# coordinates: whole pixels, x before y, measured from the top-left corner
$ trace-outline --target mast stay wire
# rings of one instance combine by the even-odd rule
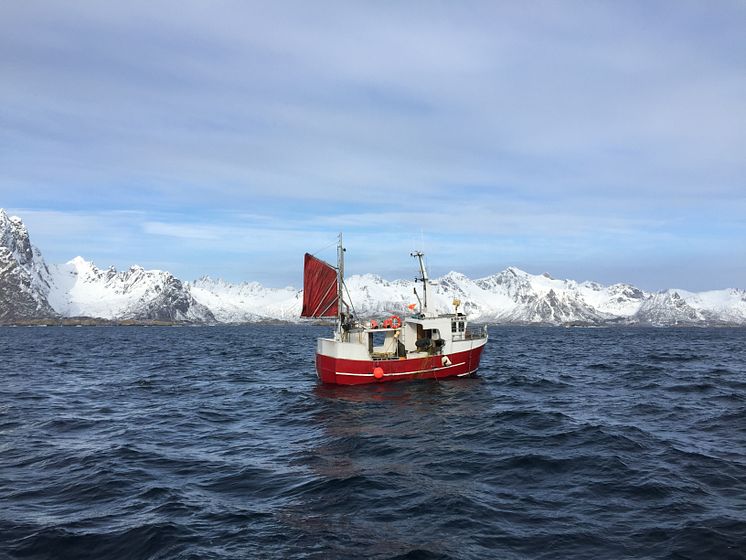
[[[311,253],[310,254],[315,257],[321,252],[333,246],[337,245],[338,241],[335,241]],[[338,267],[334,267],[332,268],[336,268]]]
[[[343,281],[343,285],[344,289],[347,294],[350,308],[352,309],[352,312],[353,316],[357,317],[357,313],[348,288],[346,282]]]

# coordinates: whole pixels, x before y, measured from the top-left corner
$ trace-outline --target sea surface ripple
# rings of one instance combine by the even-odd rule
[[[256,325],[231,327],[122,327],[0,328],[0,558],[405,558],[418,559],[507,558],[746,558],[746,329],[632,329],[492,328],[478,378],[347,387],[320,386],[313,370],[314,339],[330,332],[325,327]]]

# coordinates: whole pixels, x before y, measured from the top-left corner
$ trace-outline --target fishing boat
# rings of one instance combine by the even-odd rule
[[[316,372],[320,381],[326,384],[351,385],[421,379],[471,376],[477,372],[482,352],[488,338],[486,328],[474,329],[468,326],[467,316],[459,311],[461,301],[453,299],[454,313],[436,313],[428,306],[428,290],[429,280],[423,254],[420,250],[410,254],[418,259],[420,275],[416,280],[422,284],[422,296],[414,288],[414,293],[417,303],[407,306],[411,315],[402,319],[394,313],[383,320],[357,320],[344,281],[344,250],[341,233],[337,249],[337,263],[336,267],[306,252],[304,263],[304,288],[302,318],[336,318],[336,326],[331,338],[318,338],[316,352]]]

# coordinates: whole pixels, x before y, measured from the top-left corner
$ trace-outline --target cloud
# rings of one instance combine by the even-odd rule
[[[160,235],[188,240],[217,240],[221,238],[221,234],[224,230],[215,226],[196,225],[172,224],[158,222],[145,222],[143,225],[143,231],[147,234],[156,235]]]
[[[379,186],[417,193],[435,184],[494,182],[523,172],[521,158],[562,181],[586,181],[582,169],[626,165],[629,152],[646,172],[673,173],[672,162],[690,169],[700,160],[693,153],[743,169],[735,152],[744,132],[731,117],[744,114],[741,94],[745,85],[738,66],[707,64],[708,56],[676,34],[638,28],[642,16],[598,8],[579,18],[549,8],[495,10],[481,3],[472,18],[463,9],[436,9],[425,19],[411,3],[389,13],[363,4],[332,3],[334,18],[294,5],[294,9],[220,3],[209,13],[193,2],[164,18],[164,3],[154,8],[135,3],[135,9],[104,11],[89,5],[70,14],[43,13],[21,19],[34,32],[6,36],[7,57],[26,61],[10,65],[11,126],[41,150],[56,139],[57,171],[87,180],[110,173],[168,183],[210,185],[231,197],[269,187],[285,195],[305,196],[304,181],[316,187],[315,197],[340,194],[344,189]],[[88,151],[93,156],[86,167],[63,165]],[[28,112],[27,94],[35,94],[35,113]],[[626,188],[650,188],[637,180]],[[489,163],[499,157],[504,172]],[[533,182],[528,188],[551,189]]]
[[[705,7],[689,2],[665,7],[643,2],[608,4],[534,2],[527,4],[414,2],[377,4],[362,2],[134,2],[112,5],[84,1],[69,5],[29,2],[4,5],[0,22],[0,197],[5,206],[73,215],[108,216],[111,221],[85,223],[101,235],[88,241],[93,251],[112,256],[122,242],[155,260],[157,249],[174,261],[179,241],[207,249],[212,242],[234,251],[265,251],[270,243],[299,250],[298,238],[321,243],[343,227],[373,252],[372,232],[398,247],[425,230],[457,256],[457,245],[474,238],[494,260],[497,247],[522,247],[533,262],[548,262],[555,255],[599,255],[602,240],[625,260],[633,245],[677,252],[682,240],[706,239],[714,248],[743,238],[746,127],[746,74],[744,64],[746,9],[735,1]],[[109,214],[126,207],[141,214],[129,224]],[[184,250],[184,270],[199,266]]]

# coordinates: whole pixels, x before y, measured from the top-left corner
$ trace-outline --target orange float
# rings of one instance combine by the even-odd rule
[[[382,368],[380,367],[375,367],[373,371],[373,375],[375,379],[382,379],[384,376],[384,372]]]
[[[387,320],[390,322],[391,327],[397,329],[401,327],[402,323],[402,322],[399,316],[394,315]]]

